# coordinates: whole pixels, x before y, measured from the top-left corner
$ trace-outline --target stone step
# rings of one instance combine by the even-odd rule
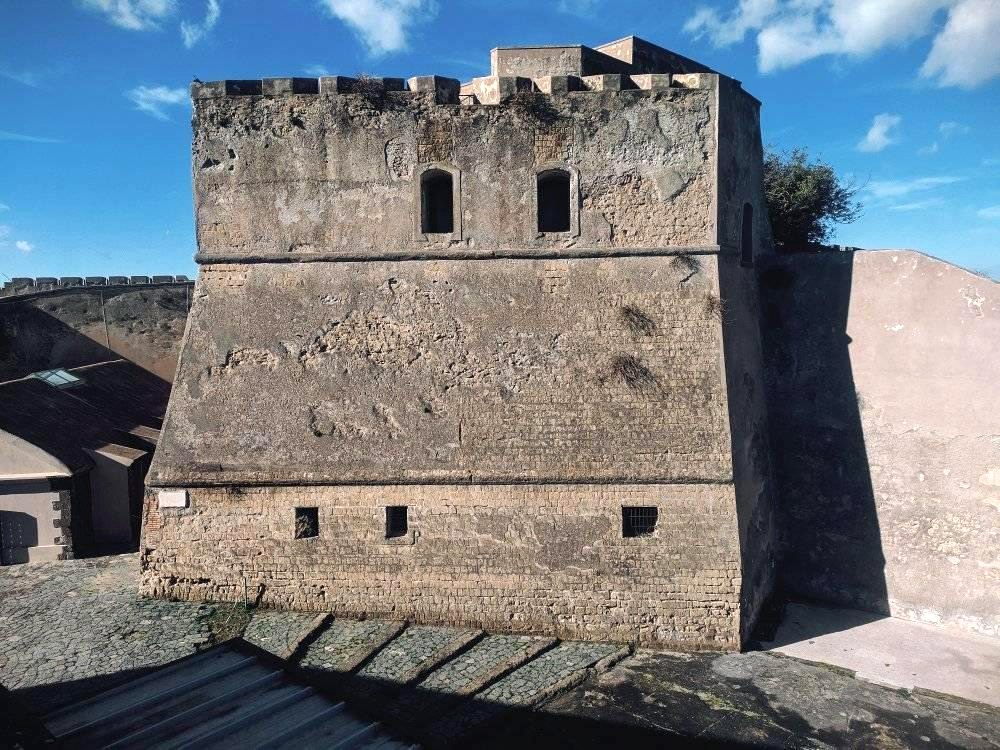
[[[495,680],[520,666],[557,643],[556,639],[551,638],[517,635],[496,634],[486,636],[471,648],[434,671],[417,685],[418,689],[433,693],[469,696],[478,692]]]
[[[531,709],[585,679],[588,669],[598,665],[605,667],[628,655],[629,649],[618,645],[583,642],[564,642],[538,656],[478,693],[446,716],[431,724],[425,732],[428,743],[434,746],[444,746],[467,742],[474,734],[482,731],[514,709]]]
[[[353,673],[401,632],[406,627],[404,622],[373,619],[360,621],[335,619],[319,632],[318,636],[306,646],[297,661],[297,666],[304,671],[321,676]]]
[[[244,640],[283,659],[289,659],[303,642],[327,621],[330,615],[269,609],[256,609],[253,613],[244,633]]]
[[[437,721],[465,698],[474,694],[518,668],[542,652],[556,645],[557,639],[519,635],[495,634],[485,636],[471,647],[443,664],[409,690],[405,691],[382,709],[386,720],[400,727],[422,726]]]
[[[405,687],[416,682],[482,636],[483,632],[479,630],[434,626],[415,625],[409,627],[387,645],[357,673],[360,682],[388,687]]]

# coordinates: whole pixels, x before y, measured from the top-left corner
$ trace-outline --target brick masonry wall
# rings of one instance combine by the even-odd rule
[[[195,600],[242,601],[245,594],[267,606],[332,612],[339,615],[407,618],[418,622],[471,625],[502,631],[551,633],[566,638],[602,639],[689,648],[738,648],[739,642],[740,557],[733,487],[726,484],[679,485],[363,486],[218,489],[192,489],[187,509],[158,509],[153,490],[147,499],[142,558],[142,594]],[[622,537],[621,505],[656,505],[660,517],[653,537]],[[385,539],[385,505],[408,505],[409,535]],[[295,540],[295,507],[318,507],[319,537]]]

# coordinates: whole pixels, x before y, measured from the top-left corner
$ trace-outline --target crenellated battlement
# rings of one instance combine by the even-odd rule
[[[190,284],[194,282],[185,275],[134,275],[130,276],[42,277],[15,277],[4,283],[0,290],[0,297],[11,297],[81,287],[157,286],[168,284]]]
[[[591,75],[549,75],[534,77],[494,75],[478,77],[465,84],[456,79],[438,76],[418,76],[407,79],[396,78],[329,76],[314,78],[287,77],[252,80],[229,80],[191,83],[191,99],[200,100],[227,97],[301,95],[340,95],[379,96],[386,93],[418,95],[433,95],[434,103],[456,105],[497,105],[523,93],[558,95],[581,92],[661,91],[671,89],[716,89],[719,76],[713,73],[644,73],[638,74],[602,73]]]

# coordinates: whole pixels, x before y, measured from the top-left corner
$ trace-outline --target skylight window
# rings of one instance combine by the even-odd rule
[[[83,381],[74,375],[63,369],[52,369],[33,373],[32,376],[56,388],[68,388],[79,384]]]

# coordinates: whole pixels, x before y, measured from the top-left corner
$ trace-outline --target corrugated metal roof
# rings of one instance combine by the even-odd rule
[[[244,644],[231,642],[177,662],[48,715],[43,722],[62,748],[297,748],[405,748],[411,745],[391,736],[381,725],[357,715],[345,702],[334,700],[290,676],[279,664]]]

